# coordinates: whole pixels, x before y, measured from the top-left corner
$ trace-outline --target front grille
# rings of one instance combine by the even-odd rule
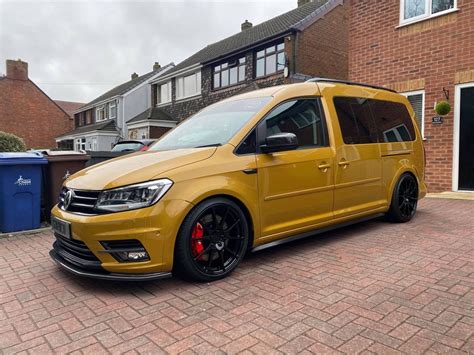
[[[100,268],[101,261],[92,253],[85,243],[81,241],[73,239],[69,239],[55,233],[56,240],[53,245],[53,247],[57,254],[67,261],[79,267],[89,269],[96,269]]]
[[[86,214],[90,215],[97,214],[100,213],[94,208],[98,198],[100,191],[95,191],[75,190],[71,189],[63,188],[60,194],[59,199],[59,207],[64,210],[74,213]],[[68,190],[72,190],[72,197],[69,206],[65,207],[65,200],[66,194]]]

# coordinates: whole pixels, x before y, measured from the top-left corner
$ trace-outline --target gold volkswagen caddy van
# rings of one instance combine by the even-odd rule
[[[191,279],[205,281],[215,280],[226,276],[238,266],[248,249],[255,250],[296,238],[314,235],[318,232],[385,214],[394,222],[407,222],[414,216],[418,200],[425,196],[423,144],[412,108],[406,98],[389,90],[361,84],[324,79],[313,79],[305,83],[272,87],[236,96],[207,107],[169,132],[147,151],[132,154],[90,167],[71,176],[64,184],[59,204],[52,209],[52,224],[56,239],[50,254],[60,266],[75,274],[103,279],[128,280],[147,280],[165,277],[177,272]]]

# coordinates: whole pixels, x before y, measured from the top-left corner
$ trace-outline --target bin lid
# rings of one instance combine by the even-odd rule
[[[47,160],[43,158],[42,154],[38,152],[10,152],[6,153],[0,153],[0,165],[23,165],[30,164],[28,165],[37,164],[47,164]]]
[[[44,150],[40,151],[47,160],[51,162],[62,161],[86,161],[90,159],[90,156],[88,155],[83,151],[77,152],[79,151],[71,151],[63,150],[59,151],[53,150]]]

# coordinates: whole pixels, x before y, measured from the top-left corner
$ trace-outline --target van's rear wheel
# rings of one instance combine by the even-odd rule
[[[175,269],[184,277],[198,281],[211,281],[223,278],[233,271],[241,261],[247,249],[249,230],[249,226],[245,215],[237,204],[230,200],[223,198],[211,198],[196,206],[184,220],[177,238],[175,252]]]
[[[418,198],[418,185],[416,179],[410,174],[406,173],[401,176],[395,187],[388,216],[393,222],[402,223],[410,221],[416,213]]]

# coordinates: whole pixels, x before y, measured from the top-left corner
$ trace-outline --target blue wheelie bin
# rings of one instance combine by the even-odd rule
[[[42,181],[42,165],[47,164],[47,160],[39,152],[29,152],[25,153],[0,153],[0,232],[10,232],[34,229],[40,227],[41,191]]]

